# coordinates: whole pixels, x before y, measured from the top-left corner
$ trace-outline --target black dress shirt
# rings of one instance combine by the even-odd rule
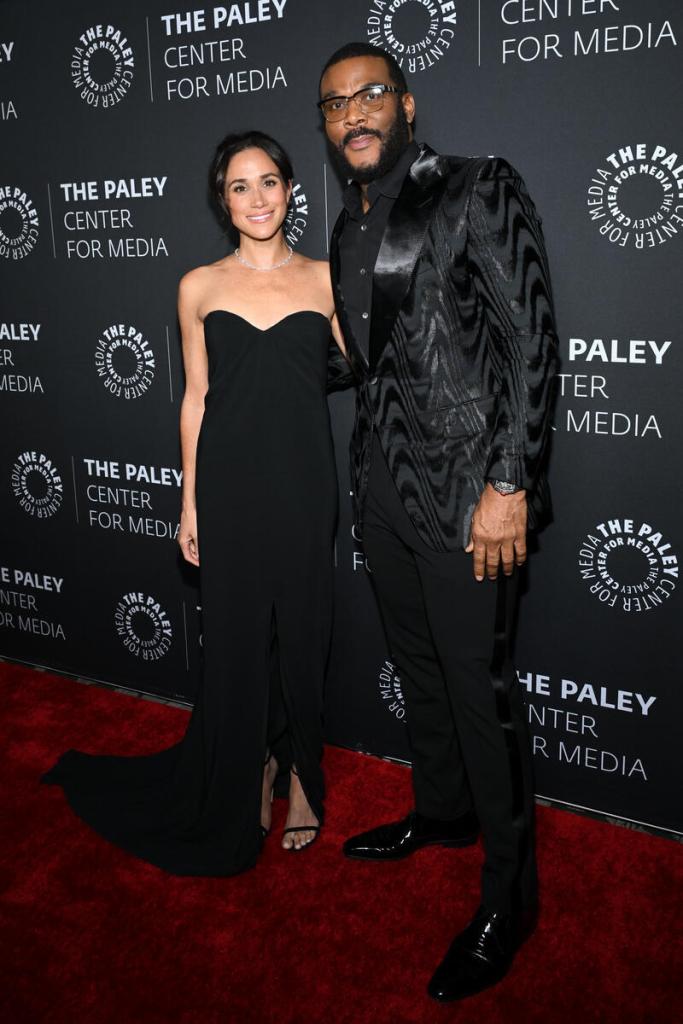
[[[410,167],[420,154],[417,142],[411,141],[391,170],[368,186],[367,195],[370,205],[367,212],[363,214],[361,188],[356,182],[350,182],[344,193],[343,200],[348,216],[339,239],[340,273],[340,286],[348,319],[356,341],[367,358],[369,353],[369,338],[372,295],[373,272],[388,219],[395,200],[399,193]]]

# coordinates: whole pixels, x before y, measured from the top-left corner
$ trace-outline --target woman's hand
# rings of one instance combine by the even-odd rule
[[[182,509],[178,538],[178,543],[180,547],[184,558],[193,565],[199,566],[199,558],[197,528],[197,518],[196,509]]]

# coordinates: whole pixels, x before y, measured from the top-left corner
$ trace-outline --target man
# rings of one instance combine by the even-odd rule
[[[356,513],[391,652],[402,678],[412,756],[415,809],[408,817],[347,840],[346,855],[380,861],[404,857],[431,843],[458,848],[475,842],[481,830],[484,852],[481,904],[468,927],[455,938],[428,986],[436,1000],[459,999],[492,985],[505,974],[520,943],[532,928],[538,903],[533,838],[533,782],[524,710],[509,652],[518,568],[526,559],[526,522],[537,529],[549,516],[549,496],[542,468],[557,347],[547,265],[539,219],[518,173],[502,159],[443,157],[412,139],[415,103],[394,57],[365,43],[350,43],[331,56],[321,75],[319,103],[332,153],[349,183],[332,237],[330,259],[337,310],[359,391],[351,452]]]

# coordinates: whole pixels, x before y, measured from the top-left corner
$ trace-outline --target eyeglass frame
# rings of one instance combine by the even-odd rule
[[[382,96],[382,102],[377,110],[382,109],[384,102],[384,95],[388,93],[398,94],[405,93],[406,90],[399,87],[387,85],[383,83],[371,83],[353,93],[351,96],[336,95],[327,97],[318,101],[316,105],[320,111],[324,119],[329,123],[337,123],[343,119],[348,110],[351,100],[355,101],[359,109],[363,113],[370,113],[373,111],[364,111],[357,97],[374,89],[380,89]],[[323,110],[323,105],[335,100],[346,100],[346,105],[342,112],[342,116],[335,121],[329,121]]]

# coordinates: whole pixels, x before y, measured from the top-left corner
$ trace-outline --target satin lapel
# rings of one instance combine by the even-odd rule
[[[394,322],[410,285],[412,274],[423,244],[433,210],[445,187],[447,178],[440,173],[438,156],[426,146],[413,165],[393,206],[384,234],[373,275],[373,293],[370,336],[370,366],[373,371],[392,330]]]
[[[338,318],[347,349],[350,364],[359,377],[361,368],[367,373],[368,365],[365,355],[355,339],[346,312],[343,294],[340,285],[339,237],[349,216],[344,208],[335,223],[330,241],[329,261],[333,295]]]

